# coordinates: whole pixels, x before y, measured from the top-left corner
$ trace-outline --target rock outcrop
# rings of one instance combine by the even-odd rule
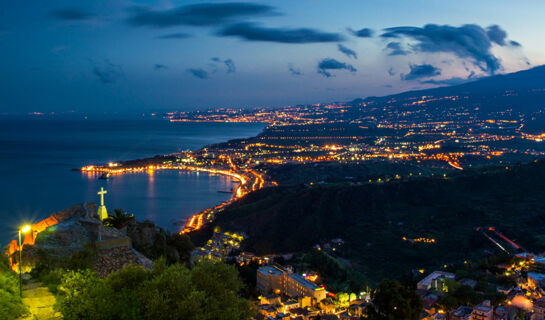
[[[124,230],[104,226],[98,216],[96,203],[86,203],[75,205],[54,213],[49,217],[33,225],[30,233],[26,235],[23,244],[23,257],[22,272],[28,272],[45,256],[52,259],[68,260],[74,253],[86,249],[93,250],[96,254],[95,268],[102,277],[113,271],[118,270],[129,263],[138,264],[148,267],[152,264],[150,260],[133,249],[131,239]],[[19,247],[15,239],[8,248],[14,270],[18,268],[18,251]],[[138,240],[142,243],[149,241],[152,236],[144,232]]]

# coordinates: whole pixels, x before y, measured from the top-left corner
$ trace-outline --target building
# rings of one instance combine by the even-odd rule
[[[493,320],[493,314],[494,316],[493,308],[489,300],[485,300],[480,304],[474,307],[471,316],[471,320]]]
[[[279,294],[284,292],[284,270],[279,268],[275,266],[264,266],[257,269],[256,285],[257,289],[261,294],[267,294],[273,292]]]
[[[440,271],[434,271],[419,282],[418,281],[417,288],[419,290],[432,290],[443,291],[445,286],[443,282],[447,279],[454,279],[455,275],[452,273]]]
[[[293,297],[312,297],[319,301],[325,298],[326,293],[324,288],[321,288],[297,274],[293,273],[289,273],[286,278],[285,289],[286,295]]]
[[[533,319],[538,320],[545,320],[545,298],[541,298],[537,300],[536,300],[533,305],[534,309],[534,315]]]
[[[496,308],[494,314],[494,320],[509,320],[509,312],[505,307],[501,306],[500,306]]]
[[[301,276],[278,266],[263,266],[258,269],[257,276],[256,287],[261,294],[265,294],[273,292],[277,294],[283,294],[292,297],[311,297],[316,302],[323,300],[326,296],[326,292],[324,288],[319,287],[313,283],[305,279]]]
[[[273,305],[281,305],[281,297],[277,295],[271,294],[267,294],[269,295],[264,295],[260,297],[260,304],[262,305],[266,304]]]
[[[545,273],[545,257],[535,257],[535,258],[531,266],[532,271],[539,273]]]
[[[471,320],[472,312],[473,312],[473,308],[465,306],[461,306],[456,309],[450,312],[450,319],[453,320]]]
[[[527,277],[528,282],[528,286],[535,289],[536,288],[545,288],[545,274],[542,273],[528,272]]]

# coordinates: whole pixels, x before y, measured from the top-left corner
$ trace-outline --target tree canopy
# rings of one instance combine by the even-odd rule
[[[372,304],[367,307],[368,318],[372,320],[415,320],[419,319],[423,308],[423,303],[419,295],[413,290],[402,285],[397,280],[384,280],[372,294]]]
[[[238,295],[243,286],[234,267],[219,262],[205,261],[200,262],[191,270],[180,264],[167,266],[163,260],[158,260],[150,272],[138,266],[129,265],[122,270],[111,274],[105,279],[98,278],[92,271],[71,271],[65,274],[59,287],[60,297],[57,307],[66,319],[88,319],[92,320],[111,319],[152,319],[157,320],[166,319],[231,320],[250,319],[252,312],[250,302]]]
[[[10,268],[6,256],[0,253],[0,318],[9,320],[18,318],[18,316],[26,312],[26,309],[21,300],[19,293],[19,286],[16,275]]]

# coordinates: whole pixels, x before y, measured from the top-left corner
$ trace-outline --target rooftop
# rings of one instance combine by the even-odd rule
[[[435,271],[430,274],[420,281],[418,282],[418,286],[426,286],[426,287],[430,286],[433,281],[438,278],[441,277],[449,278],[454,279],[455,275],[452,273],[440,271]]]
[[[527,276],[533,279],[538,281],[542,281],[545,280],[545,274],[542,273],[528,272]]]
[[[267,275],[272,275],[279,276],[283,275],[283,271],[278,268],[274,266],[265,266],[258,268],[257,272]]]
[[[305,279],[301,276],[297,274],[293,273],[288,276],[297,282],[301,285],[313,290],[323,289],[313,283]]]

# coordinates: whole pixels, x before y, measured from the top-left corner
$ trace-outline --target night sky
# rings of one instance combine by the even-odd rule
[[[545,63],[544,19],[545,5],[544,1],[462,0],[455,1],[419,0],[344,0],[340,1],[302,0],[240,2],[218,1],[53,1],[26,1],[4,0],[0,8],[0,114],[25,114],[30,112],[135,113],[222,107],[276,106],[350,100],[371,95],[382,95],[412,89],[459,83],[489,75],[516,71]]]

